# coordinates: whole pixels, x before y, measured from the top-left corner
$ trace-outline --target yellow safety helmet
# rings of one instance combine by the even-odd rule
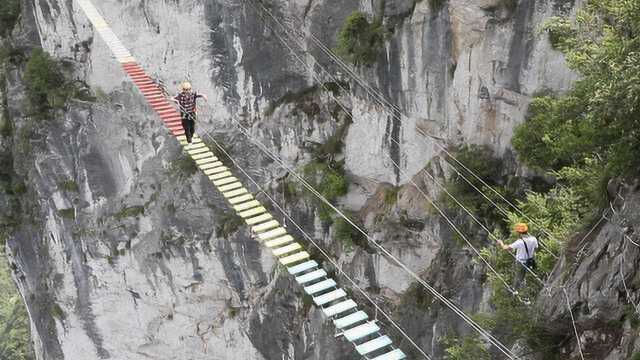
[[[193,89],[192,88],[191,83],[186,81],[181,84],[181,89],[184,91]]]
[[[524,234],[528,232],[528,225],[525,223],[518,223],[514,225],[514,231],[518,233]]]

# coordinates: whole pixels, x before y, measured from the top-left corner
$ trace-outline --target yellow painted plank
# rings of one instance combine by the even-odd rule
[[[234,206],[234,210],[237,212],[239,212],[247,210],[261,205],[257,200],[253,200],[251,201],[250,201]]]
[[[259,234],[258,233],[258,238],[262,241],[264,241],[272,239],[286,234],[286,230],[282,227],[278,227],[278,228]]]
[[[265,245],[270,248],[277,247],[288,243],[294,241],[294,238],[290,235],[288,234],[281,237],[271,240],[265,242]]]
[[[239,189],[226,192],[223,192],[223,196],[228,199],[231,198],[237,197],[237,196],[248,193],[247,189],[243,188],[241,188]]]
[[[246,223],[251,226],[269,220],[273,218],[271,214],[267,213],[264,213],[264,214],[247,219],[246,218]]]
[[[286,265],[290,264],[307,259],[310,257],[308,253],[306,251],[302,251],[301,252],[285,257],[279,259],[281,260],[279,260],[281,264],[286,266]]]
[[[277,227],[280,226],[279,222],[275,220],[271,220],[273,221],[266,222],[252,227],[251,230],[257,233],[260,233]]]
[[[238,179],[232,176],[230,177],[225,178],[218,180],[213,180],[214,185],[218,187],[220,187],[224,185],[230,184],[238,181]],[[223,191],[222,188],[221,191]]]
[[[194,147],[192,146],[188,148],[187,152],[191,155],[195,155],[208,152],[210,150],[204,145],[203,145],[199,147]]]
[[[225,167],[217,164],[213,164],[209,163],[211,164],[204,164],[201,166],[199,167],[203,170],[210,170],[210,172],[209,174],[220,172],[227,170],[229,169]],[[211,170],[216,170],[212,172],[211,171]]]
[[[253,197],[251,194],[247,194],[243,195],[229,199],[229,203],[230,203],[233,205],[247,201],[248,201],[254,198]]]
[[[126,58],[118,59],[119,62],[124,63],[136,62],[136,59],[133,57],[128,57]]]
[[[239,182],[235,182],[227,185],[219,186],[218,188],[220,192],[225,192],[239,188],[243,187],[241,186],[243,185]]]
[[[193,155],[192,154],[192,158],[195,160],[210,158],[215,159],[213,160],[218,160],[214,155],[211,151],[199,154]]]
[[[214,158],[210,158],[206,159],[200,159],[196,160],[196,164],[201,165],[211,163],[218,164],[216,165],[220,166],[223,164],[219,161],[215,161],[218,159]]]
[[[214,180],[216,180],[232,176],[232,173],[228,171],[220,172],[216,174],[215,173],[212,175],[207,174],[207,171],[205,171],[205,174],[209,175],[209,179]]]
[[[266,212],[266,209],[263,207],[258,207],[242,212],[238,213],[239,216],[243,218],[247,218],[255,216]]]
[[[298,243],[295,242],[280,248],[273,249],[273,253],[275,256],[279,256],[290,253],[297,250],[302,249],[302,246]]]

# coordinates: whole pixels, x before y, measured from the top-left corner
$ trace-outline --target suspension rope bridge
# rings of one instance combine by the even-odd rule
[[[259,240],[272,251],[278,260],[304,289],[305,293],[312,297],[314,304],[321,309],[325,316],[333,321],[339,335],[352,343],[358,353],[368,359],[377,360],[399,360],[407,358],[404,352],[395,346],[390,338],[382,333],[380,326],[363,311],[358,306],[315,260],[310,259],[310,255],[244,186],[214,154],[198,135],[194,135],[192,146],[188,146],[181,124],[181,116],[164,95],[161,89],[149,76],[119,39],[92,3],[88,0],[76,0],[82,9],[124,70],[142,93],[148,102],[197,165],[208,177],[234,210],[246,223]]]

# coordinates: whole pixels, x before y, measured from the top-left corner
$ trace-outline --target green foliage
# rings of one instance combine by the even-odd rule
[[[443,8],[446,3],[446,0],[429,0],[429,5],[430,9],[434,12],[438,11]]]
[[[637,352],[633,354],[630,360],[640,360],[640,352]]]
[[[137,206],[123,207],[118,213],[114,214],[115,219],[120,220],[131,217],[137,217],[143,214],[144,214],[145,210],[144,206],[138,205]]]
[[[471,359],[480,360],[490,360],[491,358],[490,354],[483,342],[476,335],[472,335],[464,337],[460,340],[453,338],[445,340],[446,347],[445,351],[447,355],[445,358],[449,360],[467,360]]]
[[[0,335],[0,358],[4,359],[21,360],[27,360],[36,359],[31,347],[30,336],[30,328],[28,316],[26,309],[14,283],[10,276],[10,269],[3,257],[0,261]]]
[[[219,212],[217,215],[217,221],[219,225],[216,228],[216,234],[221,237],[226,238],[230,235],[235,232],[243,225],[243,221],[241,217],[232,212]]]
[[[364,235],[348,222],[341,217],[336,219],[333,225],[334,237],[337,240],[341,242],[347,251],[351,251],[355,245],[365,248],[369,247],[368,246],[367,238]],[[363,226],[357,222],[358,221],[353,213],[347,211],[343,211],[349,219],[361,227]]]
[[[383,32],[381,22],[377,20],[370,24],[365,14],[355,10],[346,20],[338,34],[336,51],[339,56],[356,65],[369,65],[375,62],[380,49],[383,45]]]
[[[0,3],[0,37],[5,37],[10,34],[18,20],[20,14],[21,8],[19,0],[2,0]]]
[[[75,215],[75,210],[74,208],[70,208],[68,209],[61,209],[56,212],[63,218],[66,219],[75,219],[76,213]]]
[[[63,108],[67,101],[74,92],[73,87],[69,86],[66,82],[59,63],[53,59],[41,49],[35,49],[32,53],[26,65],[24,75],[29,103],[31,109],[35,117],[41,119],[46,118],[50,111],[56,109]]]
[[[169,168],[171,172],[179,175],[188,177],[192,176],[196,173],[198,169],[197,165],[193,159],[189,156],[185,154],[181,154],[169,164]]]
[[[51,306],[50,311],[50,315],[54,318],[60,320],[64,320],[66,317],[64,312],[60,306],[56,303],[55,303]]]
[[[344,169],[342,164],[338,163],[326,163],[317,161],[313,161],[303,167],[303,173],[306,180],[324,197],[333,205],[338,198],[347,194],[349,184],[344,174]],[[317,207],[318,211],[318,215],[323,222],[328,223],[332,222],[332,216],[333,210],[327,205],[305,189],[305,193],[308,197],[313,200]]]
[[[549,171],[578,163],[596,156],[600,158],[610,174],[637,175],[640,171],[640,84],[638,76],[640,72],[640,42],[637,35],[640,30],[640,5],[638,0],[591,0],[578,14],[574,23],[556,17],[544,26],[556,38],[555,42],[564,53],[568,65],[581,76],[569,93],[556,97],[541,97],[532,102],[529,119],[515,133],[513,144],[522,159],[527,165]]]
[[[630,324],[633,329],[637,329],[640,328],[640,315],[635,311],[637,311],[634,305],[632,304],[628,304],[624,306],[623,314],[625,319],[628,319]]]
[[[343,142],[348,130],[350,125],[352,124],[352,120],[350,118],[344,119],[338,127],[333,135],[327,139],[325,143],[318,146],[313,150],[313,154],[316,159],[324,161],[333,162],[336,155],[341,153],[344,144]]]
[[[415,282],[410,285],[407,289],[402,296],[403,303],[408,304],[415,305],[415,307],[424,311],[429,310],[434,300],[432,295],[419,283]]]
[[[58,183],[58,186],[61,190],[69,192],[78,192],[79,190],[78,184],[73,180],[66,180]]]
[[[393,186],[386,189],[385,190],[384,197],[384,201],[386,205],[391,206],[395,205],[398,199],[398,194],[400,189],[401,188],[397,186]]]
[[[349,83],[337,81],[339,82],[327,82],[308,87],[296,92],[288,91],[278,99],[269,104],[269,105],[265,110],[265,116],[271,116],[277,107],[287,103],[294,104],[294,113],[298,110],[300,110],[308,116],[312,116],[317,115],[320,111],[320,107],[314,100],[312,96],[323,90],[330,91],[335,98],[340,95],[343,89],[349,90]]]
[[[475,189],[482,190],[489,197],[496,201],[498,196],[491,192],[483,182],[495,189],[512,202],[515,197],[517,183],[506,187],[507,179],[503,174],[503,167],[502,162],[494,153],[492,149],[486,146],[474,145],[465,145],[453,152],[453,155],[464,167],[452,159],[448,159],[449,163],[453,165],[457,171],[446,182],[446,190],[468,209],[475,216],[483,221],[486,225],[499,227],[504,230],[504,220],[502,214]],[[441,198],[448,207],[453,209],[460,207],[452,197],[443,192]],[[478,180],[473,174],[477,175],[482,181]],[[469,172],[465,167],[474,173]]]
[[[567,49],[570,45],[569,40],[576,37],[575,30],[569,19],[562,18],[558,17],[552,17],[544,24],[542,30],[547,31],[549,38],[549,40],[553,48],[557,50]]]

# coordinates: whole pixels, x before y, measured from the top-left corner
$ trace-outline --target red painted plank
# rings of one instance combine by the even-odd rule
[[[165,98],[162,97],[158,98],[154,98],[148,99],[148,102],[151,104],[155,104],[164,103],[169,104],[169,101]]]

